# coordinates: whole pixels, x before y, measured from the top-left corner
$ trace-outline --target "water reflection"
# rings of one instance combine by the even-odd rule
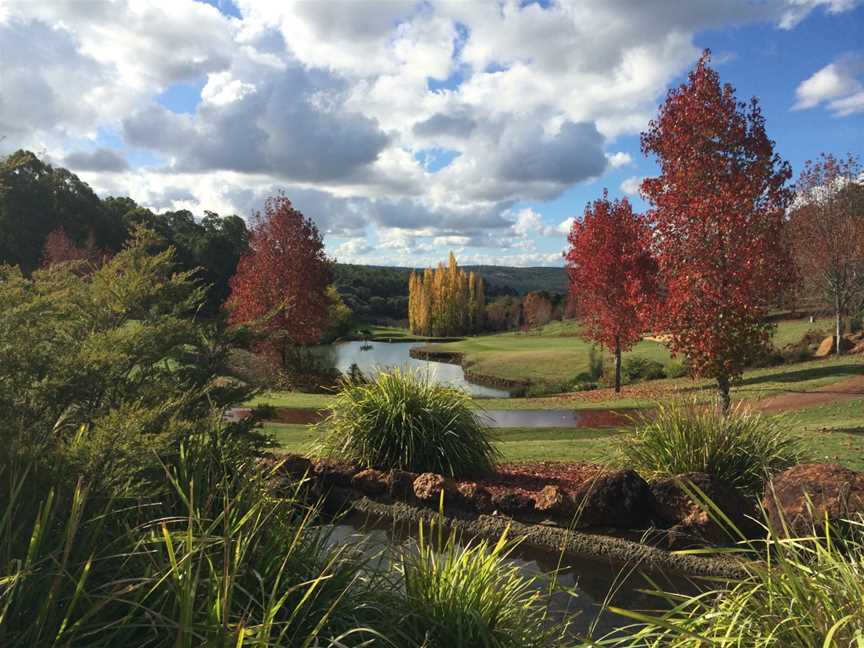
[[[473,396],[484,398],[505,398],[511,395],[505,390],[491,388],[468,382],[465,378],[463,369],[460,365],[414,359],[409,356],[410,349],[423,344],[415,342],[389,343],[353,341],[318,347],[315,355],[346,374],[352,364],[356,364],[365,375],[373,375],[383,368],[401,367],[421,370],[427,372],[431,379],[438,383],[466,390]],[[365,345],[370,346],[367,350],[360,349]]]

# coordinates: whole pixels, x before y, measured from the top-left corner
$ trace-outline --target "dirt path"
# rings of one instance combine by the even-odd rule
[[[754,410],[772,413],[797,410],[858,399],[864,397],[864,374],[808,391],[788,392],[751,402]]]

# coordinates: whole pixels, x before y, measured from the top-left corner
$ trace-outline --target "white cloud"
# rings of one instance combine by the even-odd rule
[[[845,116],[864,109],[864,86],[859,78],[864,75],[864,55],[847,55],[824,67],[800,83],[796,89],[796,102],[793,106],[793,110],[810,109],[826,102],[831,111],[840,116]]]
[[[634,176],[626,179],[621,183],[620,190],[624,193],[630,195],[638,195],[640,190],[643,177]]]
[[[410,261],[418,255],[438,255],[446,245],[502,253],[501,240],[513,232],[514,263],[551,262],[533,247],[537,239],[566,235],[572,219],[548,226],[536,210],[514,214],[514,205],[553,199],[579,183],[633,163],[631,154],[616,150],[616,137],[643,130],[667,87],[699,57],[693,36],[700,31],[766,21],[789,30],[817,7],[836,14],[852,7],[853,0],[748,0],[635,3],[630,0],[561,0],[552,3],[429,1],[424,0],[293,2],[236,0],[242,18],[227,17],[210,5],[190,0],[117,0],[113,2],[0,2],[0,50],[4,55],[0,86],[0,131],[3,148],[46,149],[56,160],[68,160],[99,192],[128,195],[151,206],[248,213],[267,195],[281,188],[333,238],[344,255],[363,256],[362,239],[377,242],[384,260]],[[861,111],[864,97],[859,70],[844,57],[800,85],[796,108],[824,104],[838,115]],[[202,88],[198,103],[179,115],[160,104],[162,93],[180,83]],[[136,152],[167,163],[126,169]],[[113,154],[105,147],[104,132],[121,139]],[[424,163],[438,155],[453,159],[445,166]]]
[[[617,152],[607,157],[610,167],[614,168],[618,168],[629,165],[633,162],[632,156],[628,153],[624,152]]]

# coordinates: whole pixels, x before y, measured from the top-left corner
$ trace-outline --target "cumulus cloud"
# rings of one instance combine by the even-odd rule
[[[822,68],[799,84],[796,90],[796,102],[793,106],[793,110],[800,110],[812,108],[825,103],[831,111],[839,116],[845,116],[864,110],[864,86],[860,80],[864,75],[864,54],[849,54]]]
[[[626,179],[620,184],[620,190],[624,193],[632,196],[639,195],[640,189],[643,179],[642,177],[634,176]]]
[[[84,151],[71,153],[64,158],[63,165],[74,171],[96,171],[114,173],[128,170],[129,166],[127,161],[116,150],[105,148],[98,148],[91,151]]]
[[[235,1],[241,17],[226,16],[209,4],[190,0],[4,3],[0,0],[0,49],[4,55],[0,86],[0,131],[3,149],[22,147],[51,152],[103,193],[128,194],[147,205],[250,214],[269,195],[282,188],[348,258],[385,254],[387,260],[411,261],[440,254],[446,246],[465,248],[465,254],[510,254],[507,263],[560,263],[560,258],[532,248],[536,239],[565,235],[573,219],[546,225],[541,204],[515,215],[514,205],[552,200],[577,184],[632,164],[631,154],[616,150],[616,138],[643,130],[666,88],[698,58],[694,33],[763,21],[790,30],[816,8],[834,14],[851,9],[855,0],[748,0],[635,3],[630,0],[558,0],[553,3],[428,1],[424,0],[295,2]],[[825,105],[838,116],[864,110],[860,57],[843,57],[800,85],[795,107]],[[105,147],[104,133],[120,138],[119,150],[133,148],[165,163],[129,169],[119,151]],[[163,99],[176,83],[203,89],[182,111]],[[446,166],[427,164],[430,151],[446,151]],[[627,178],[621,191],[635,191],[636,178]]]

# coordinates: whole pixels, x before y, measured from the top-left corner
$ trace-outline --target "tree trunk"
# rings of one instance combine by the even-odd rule
[[[728,376],[724,375],[717,376],[717,381],[720,394],[720,403],[723,414],[728,414],[731,408],[730,385]]]
[[[837,356],[841,355],[841,339],[842,329],[840,301],[839,293],[835,297],[835,331],[836,335],[835,340],[835,352]]]
[[[621,354],[620,337],[616,336],[615,345],[615,392],[620,394],[621,388]]]

